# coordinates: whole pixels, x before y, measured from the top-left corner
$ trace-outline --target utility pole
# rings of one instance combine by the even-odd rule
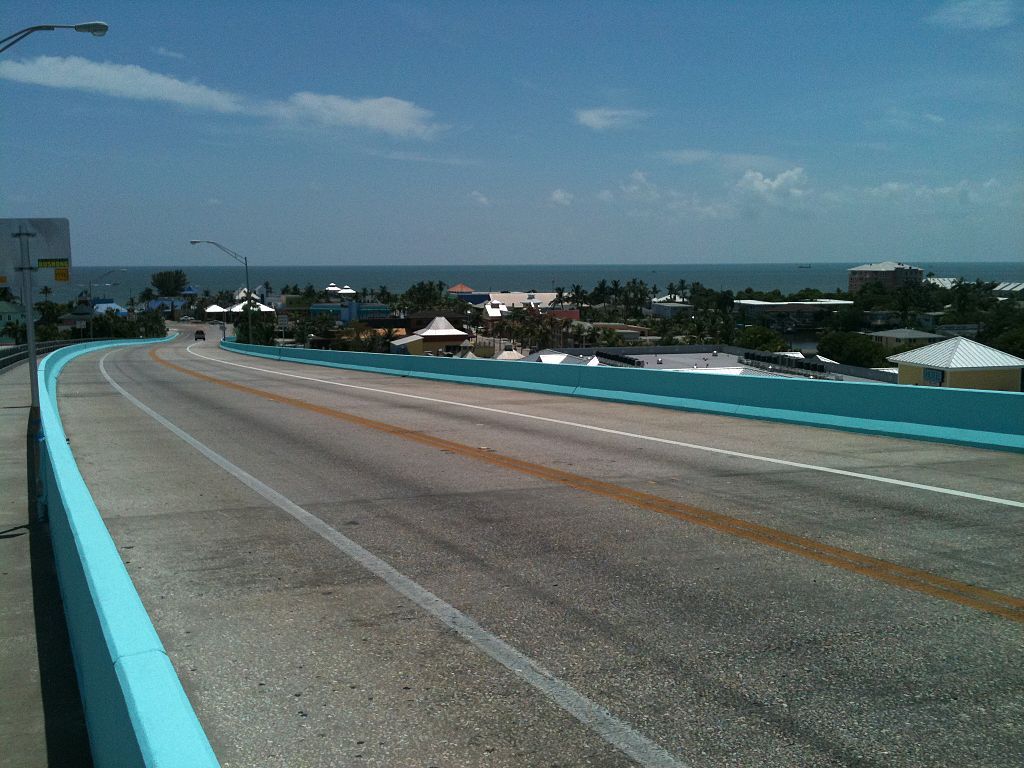
[[[22,292],[22,302],[25,307],[25,313],[27,354],[30,382],[31,402],[26,434],[28,493],[29,508],[38,523],[44,519],[44,511],[40,504],[41,493],[39,476],[40,456],[40,440],[41,430],[34,319],[32,273],[34,269],[31,264],[29,250],[29,238],[36,237],[35,233],[26,231],[23,225],[19,225],[19,231],[11,236],[19,239],[21,261],[17,271],[21,272]]]

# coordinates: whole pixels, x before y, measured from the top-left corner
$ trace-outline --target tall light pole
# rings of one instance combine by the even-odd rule
[[[41,31],[51,31],[59,29],[72,29],[79,32],[87,32],[98,37],[105,35],[109,27],[105,22],[88,22],[79,24],[65,25],[36,25],[22,30],[0,40],[0,54],[34,32]]]
[[[35,235],[19,228],[19,232],[13,236],[19,238],[24,299],[26,312],[26,336],[31,399],[27,429],[27,459],[28,499],[29,509],[34,510],[37,521],[45,520],[45,513],[41,503],[41,487],[39,479],[40,448],[39,435],[41,428],[35,341],[31,272],[34,268],[30,264],[28,239]],[[105,35],[109,27],[105,22],[89,22],[71,25],[37,25],[23,29],[0,40],[0,54],[34,32],[61,29],[71,29],[82,32],[88,32],[97,37]]]
[[[107,271],[94,280],[90,280],[88,284],[88,292],[90,313],[89,324],[89,333],[90,339],[94,339],[93,332],[93,320],[94,314],[93,297],[93,293],[92,289],[93,285],[102,285],[107,286],[116,285],[116,283],[101,283],[100,281],[106,276],[118,271],[123,272],[128,270],[125,268],[116,268]]]
[[[190,245],[205,244],[209,244],[221,250],[243,265],[245,269],[246,297],[246,311],[248,331],[248,343],[254,343],[252,329],[252,312],[253,310],[251,306],[252,296],[250,285],[247,258],[237,253],[214,241],[206,240],[190,240]]]

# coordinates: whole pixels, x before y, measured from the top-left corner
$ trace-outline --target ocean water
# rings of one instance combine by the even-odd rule
[[[788,294],[807,287],[827,291],[847,288],[847,270],[858,263],[771,264],[493,265],[303,266],[271,266],[249,263],[250,278],[254,287],[268,281],[276,292],[284,284],[312,285],[321,289],[331,282],[359,289],[385,286],[392,292],[400,292],[421,280],[441,281],[450,286],[462,282],[479,291],[551,291],[560,286],[567,291],[577,282],[589,291],[601,280],[626,282],[635,277],[665,292],[668,282],[699,282],[715,290],[776,289]],[[68,301],[93,282],[93,294],[124,302],[150,285],[151,274],[161,270],[183,269],[194,286],[214,293],[223,289],[234,290],[244,285],[244,270],[237,266],[171,265],[139,267],[72,267],[70,283],[56,284],[52,300]],[[940,277],[961,277],[968,281],[1024,281],[1024,260],[1017,262],[942,262],[914,264]]]

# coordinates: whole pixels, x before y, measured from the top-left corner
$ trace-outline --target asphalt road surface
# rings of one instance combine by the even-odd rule
[[[1024,456],[666,410],[288,364],[222,352],[210,327],[207,343],[187,341],[87,355],[67,367],[58,388],[62,415],[79,465],[219,758],[225,766],[1003,766],[1024,764]]]

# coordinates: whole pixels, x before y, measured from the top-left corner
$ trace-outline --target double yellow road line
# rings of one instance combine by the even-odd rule
[[[1024,599],[936,575],[931,573],[826,544],[818,541],[637,490],[470,446],[342,411],[210,376],[163,359],[151,348],[149,356],[162,365],[186,375],[240,392],[377,431],[522,474],[545,480],[708,528],[910,590],[1024,623]]]

